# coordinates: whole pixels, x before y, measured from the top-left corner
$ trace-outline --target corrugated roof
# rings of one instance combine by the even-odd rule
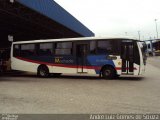
[[[15,0],[18,2],[31,9],[36,11],[41,14],[42,14],[55,21],[58,23],[59,23],[72,30],[82,35],[83,36],[87,37],[92,36],[94,36],[94,33],[91,31],[85,26],[80,22],[64,9],[53,0]]]

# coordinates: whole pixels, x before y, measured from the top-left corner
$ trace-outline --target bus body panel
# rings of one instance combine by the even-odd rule
[[[89,65],[90,67],[91,65],[91,68],[95,69],[96,74],[100,74],[101,70],[102,67],[106,65],[109,65],[115,68],[115,65],[113,61],[112,60],[108,60],[106,55],[89,55],[87,58]]]
[[[39,64],[37,64],[23,60],[16,58],[12,57],[11,60],[12,58],[11,63],[11,69],[16,70],[30,72],[37,72],[37,67],[38,69]]]
[[[91,63],[91,66],[85,66],[85,70],[86,69],[88,74],[100,74],[100,71],[103,66],[108,65],[109,65],[115,68],[117,72],[118,75],[121,75],[122,73],[121,66],[122,60],[120,59],[118,60],[114,60],[113,63],[111,61],[109,62],[102,63],[104,64],[98,62],[99,65],[93,66],[94,64]],[[16,61],[17,62],[12,62],[12,69],[17,70],[33,72],[37,72],[38,66],[42,64],[40,64],[32,62],[25,61],[21,59],[16,58],[12,58],[12,61]],[[76,66],[68,66],[62,65],[64,64],[58,65],[58,64],[54,66],[55,65],[47,64],[46,64],[49,69],[49,72],[52,73],[71,73],[75,74],[77,73],[77,69]],[[134,64],[135,68],[134,75],[139,75],[139,68],[140,66],[136,64]],[[142,74],[141,72],[140,74]]]

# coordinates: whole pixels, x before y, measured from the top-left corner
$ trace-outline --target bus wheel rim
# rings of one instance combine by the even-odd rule
[[[110,70],[105,70],[105,74],[106,76],[110,76],[111,72]]]
[[[40,74],[41,76],[45,76],[46,74],[45,70],[40,70]]]

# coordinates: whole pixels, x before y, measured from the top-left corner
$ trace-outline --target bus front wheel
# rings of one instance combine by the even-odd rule
[[[37,75],[41,77],[49,77],[49,70],[47,66],[43,65],[42,65],[38,67]]]
[[[102,69],[102,77],[106,79],[113,79],[115,77],[116,73],[114,68],[109,66],[105,67]]]

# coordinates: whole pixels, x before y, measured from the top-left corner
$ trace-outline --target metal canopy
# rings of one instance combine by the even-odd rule
[[[84,36],[86,37],[90,36],[94,36],[94,33],[93,33],[87,28],[67,12],[52,0],[17,0],[12,3],[10,0],[0,0],[0,47],[8,46],[9,44],[8,39],[8,35],[13,35],[15,41],[29,40],[38,39],[63,38],[76,37],[80,37]]]

